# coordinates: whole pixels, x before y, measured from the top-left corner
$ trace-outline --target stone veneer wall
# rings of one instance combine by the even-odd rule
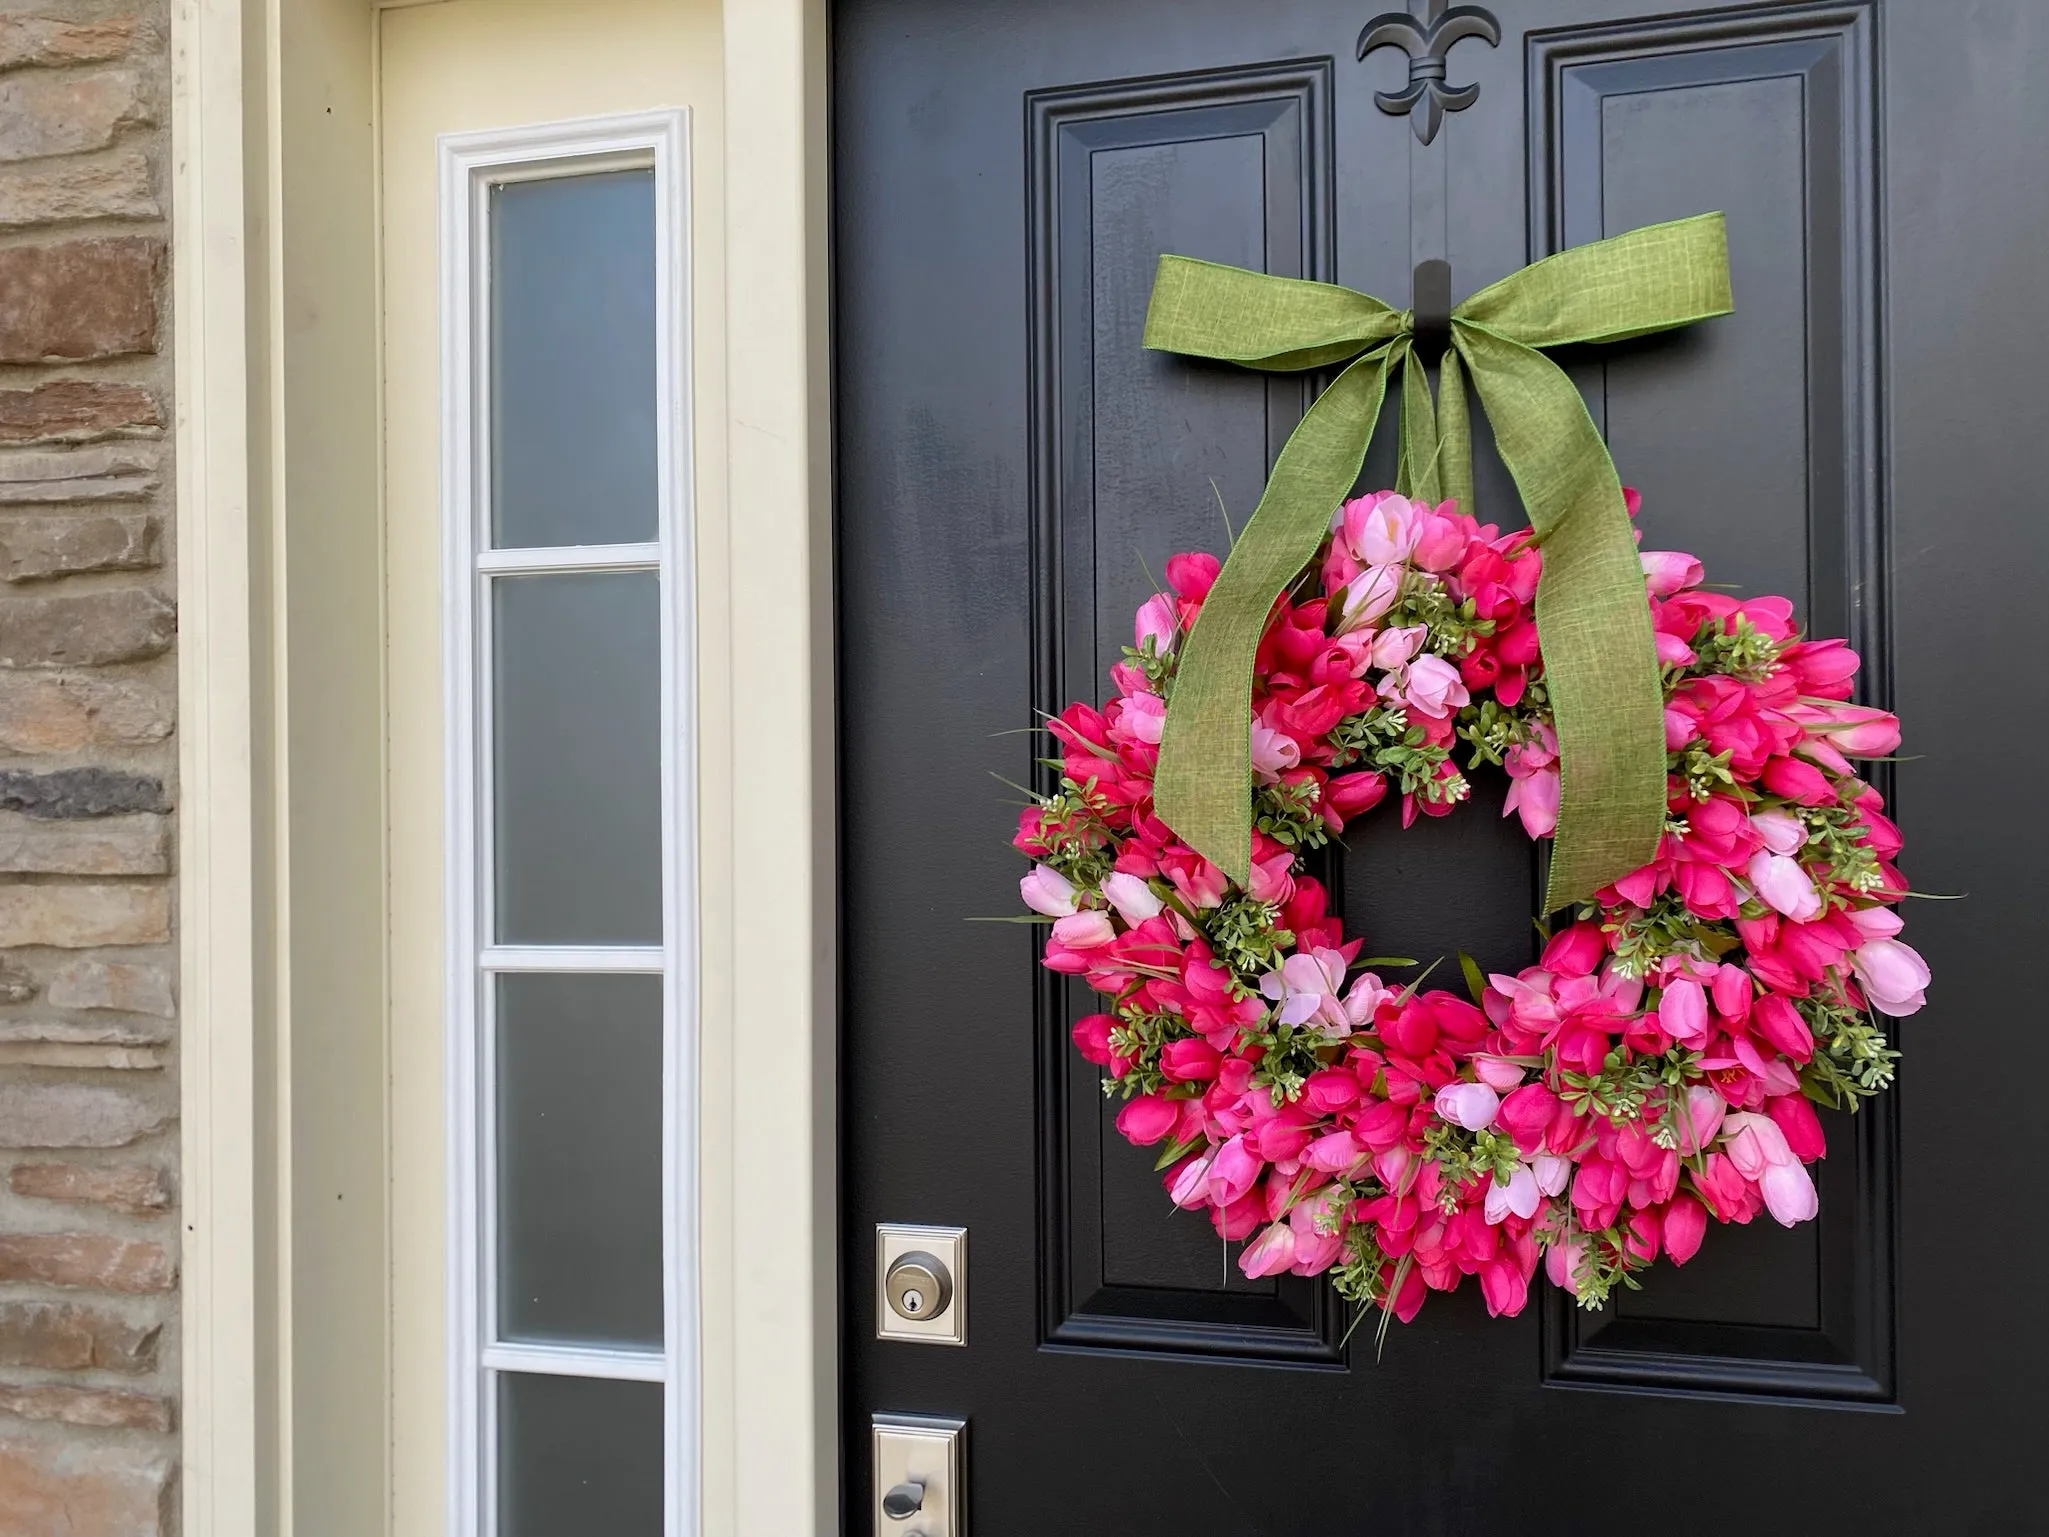
[[[9,1537],[158,1537],[176,1527],[176,1078],[172,863],[175,675],[170,501],[166,223],[169,174],[167,13],[157,0],[0,0],[0,1532]]]

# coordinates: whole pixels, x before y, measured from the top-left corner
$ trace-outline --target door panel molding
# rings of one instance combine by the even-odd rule
[[[1331,58],[1314,58],[1034,92],[1026,97],[1030,339],[1033,704],[1049,714],[1118,658],[1132,593],[1172,550],[1216,543],[1218,507],[1204,504],[1160,516],[1188,475],[1191,452],[1244,518],[1274,457],[1313,396],[1306,378],[1196,369],[1143,354],[1137,343],[1155,257],[1169,249],[1304,278],[1335,277]],[[1222,1243],[1196,1223],[1143,1226],[1149,1250],[1117,1251],[1130,1214],[1163,1199],[1149,1158],[1116,1137],[1096,1071],[1073,1057],[1068,1026],[1088,1008],[1081,989],[1031,965],[1038,1044],[1037,1127],[1042,1341],[1052,1347],[1234,1357],[1300,1365],[1341,1366],[1345,1310],[1319,1281],[1245,1282],[1226,1262]],[[1225,203],[1237,248],[1202,249],[1203,217]],[[1170,418],[1188,423],[1187,440],[1147,439],[1147,426]],[[1187,227],[1194,248],[1172,231],[1189,202],[1201,205]]]
[[[1700,209],[1659,204],[1726,180],[1733,274],[1743,321],[1635,346],[1575,370],[1626,475],[1647,490],[1647,520],[1671,507],[1712,569],[1752,590],[1784,590],[1784,575],[1748,579],[1739,562],[1805,565],[1804,620],[1815,634],[1845,634],[1863,657],[1863,702],[1891,702],[1883,491],[1879,466],[1876,22],[1868,2],[1746,9],[1533,34],[1526,40],[1531,257]],[[1832,1117],[1820,1221],[1793,1233],[1727,1231],[1682,1273],[1661,1271],[1644,1294],[1592,1318],[1556,1289],[1545,1289],[1545,1381],[1562,1384],[1885,1406],[1893,1400],[1896,1110],[1890,1094],[1856,1115]],[[1689,464],[1689,435],[1704,444],[1749,442],[1746,466]],[[1802,250],[1798,272],[1746,259],[1746,248]],[[1708,424],[1695,436],[1659,428],[1683,412]],[[1734,488],[1719,508],[1699,504],[1706,488]],[[1706,147],[1727,166],[1718,174],[1691,158]],[[1878,764],[1871,778],[1890,799],[1891,766]],[[1776,219],[1771,241],[1744,236]]]

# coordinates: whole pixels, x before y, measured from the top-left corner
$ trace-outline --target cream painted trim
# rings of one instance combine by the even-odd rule
[[[733,0],[725,10],[730,594],[732,704],[731,827],[745,829],[748,843],[732,852],[732,978],[780,977],[786,989],[738,989],[730,1032],[735,1041],[809,1042],[809,1052],[777,1057],[777,1099],[808,1106],[808,1117],[739,1113],[728,1122],[732,1179],[728,1234],[707,1227],[706,1336],[731,1319],[731,1380],[705,1382],[708,1433],[721,1423],[712,1406],[725,1392],[732,1446],[707,1446],[707,1530],[794,1534],[839,1530],[836,850],[827,265],[826,0]],[[741,1076],[761,1069],[758,1055],[742,1051],[727,1062],[734,1102],[746,1106],[769,1088]],[[809,945],[793,940],[790,916],[809,927]],[[718,1275],[710,1258],[724,1252],[731,1269]],[[707,1147],[705,1167],[723,1166]]]
[[[261,644],[256,602],[261,575],[251,533],[258,474],[251,447],[263,414],[250,366],[250,343],[266,319],[249,236],[248,161],[244,90],[245,30],[241,6],[219,0],[176,0],[172,13],[173,267],[175,323],[176,548],[179,609],[182,1305],[184,1531],[223,1537],[255,1537],[264,1530],[262,1486],[277,1453],[260,1412],[278,1384],[263,1318],[273,1279],[258,1237],[265,1201],[258,1187],[274,1174],[263,1139],[257,1032],[258,902],[270,900],[257,874],[255,649]]]
[[[294,496],[379,452],[356,428],[376,383],[334,385],[351,410],[319,410],[334,351],[368,346],[330,333],[357,320],[284,305],[334,259],[302,252],[279,220],[293,206],[321,209],[319,241],[376,240],[374,198],[342,189],[287,130],[280,82],[295,82],[294,110],[375,100],[367,0],[363,49],[337,48],[292,0],[172,0],[182,859],[184,1532],[212,1537],[276,1537],[325,1524],[304,1499],[334,1483],[390,1516],[394,1473],[382,1423],[325,1472],[285,1456],[286,1436],[320,1446],[320,1416],[371,1414],[361,1397],[323,1398],[325,1387],[374,1360],[388,1397],[399,1366],[386,1338],[336,1337],[311,1315],[282,1333],[279,1294],[316,1296],[324,1242],[383,1236],[387,1275],[393,1234],[374,1190],[365,1225],[316,1224],[280,1147],[309,1146],[332,1161],[334,1127],[295,1130],[290,1072],[319,1074],[320,1053],[306,1051],[274,969],[287,877],[317,884],[319,871],[294,869],[279,793],[292,743],[279,734],[284,688],[272,637],[271,584],[287,526],[281,438],[312,481],[290,480]],[[705,933],[700,1166],[703,1530],[799,1537],[839,1530],[835,872],[825,110],[827,0],[729,0],[723,22],[726,243],[726,466],[702,465],[699,486],[730,481],[699,504],[700,714],[705,741],[731,744],[701,777]],[[759,1060],[742,1042],[809,1042],[778,1060],[775,1091],[809,1106],[808,1117],[745,1114]],[[734,986],[751,973],[791,984],[775,998]],[[319,0],[318,16],[343,28],[350,0]],[[336,1050],[336,1019],[319,1042]]]

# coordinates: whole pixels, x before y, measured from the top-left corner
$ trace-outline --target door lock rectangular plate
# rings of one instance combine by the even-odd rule
[[[958,1419],[878,1413],[872,1417],[874,1531],[877,1537],[967,1537],[964,1483],[966,1421]]]
[[[877,1339],[961,1346],[966,1344],[967,1312],[967,1232],[965,1228],[886,1223],[877,1225],[874,1301]],[[916,1274],[918,1284],[906,1285],[905,1275]],[[892,1270],[898,1273],[892,1286]]]

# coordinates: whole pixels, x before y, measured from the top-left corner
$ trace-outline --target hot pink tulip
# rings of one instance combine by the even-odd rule
[[[1766,1101],[1765,1111],[1780,1129],[1793,1156],[1803,1162],[1810,1162],[1825,1156],[1825,1137],[1813,1104],[1802,1093],[1772,1096]]]
[[[1707,1212],[1701,1202],[1689,1196],[1681,1195],[1673,1198],[1663,1211],[1661,1229],[1664,1250],[1676,1265],[1683,1265],[1694,1256],[1703,1241],[1707,1220]]]
[[[1456,518],[1443,511],[1454,506],[1446,501],[1439,511],[1423,513],[1419,518],[1412,553],[1413,563],[1423,570],[1435,573],[1447,572],[1460,565],[1466,554],[1468,541],[1464,530]]]
[[[1542,953],[1540,964],[1543,969],[1562,977],[1583,977],[1591,975],[1607,955],[1607,942],[1600,924],[1590,921],[1576,923],[1552,937]]]
[[[1773,757],[1765,764],[1761,778],[1763,785],[1773,793],[1806,805],[1823,806],[1835,804],[1837,798],[1834,787],[1826,775],[1812,765],[1789,757]]]
[[[1178,1103],[1155,1095],[1140,1095],[1129,1101],[1116,1118],[1117,1129],[1128,1141],[1141,1146],[1158,1142],[1171,1132],[1179,1119],[1180,1107]]]
[[[1753,1031],[1794,1061],[1804,1063],[1811,1059],[1814,1048],[1813,1032],[1791,1003],[1775,992],[1758,998],[1752,1008],[1750,1024]]]

